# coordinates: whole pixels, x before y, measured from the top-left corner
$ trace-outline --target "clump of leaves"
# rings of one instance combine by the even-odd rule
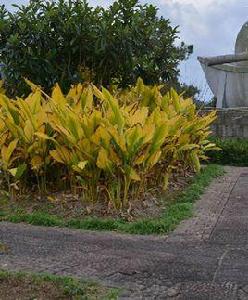
[[[84,85],[80,84],[72,87],[66,96],[57,84],[54,88],[51,97],[47,96],[40,88],[27,81],[34,91],[25,99],[10,100],[5,94],[0,94],[0,162],[1,168],[5,175],[8,186],[29,184],[35,179],[41,193],[45,194],[49,181],[55,186],[62,180],[66,181],[71,188],[76,188],[89,201],[94,202],[100,199],[104,199],[119,209],[128,208],[131,198],[139,198],[151,181],[162,186],[166,191],[172,173],[176,170],[186,170],[193,167],[196,171],[200,171],[200,159],[206,159],[205,152],[216,148],[215,144],[208,141],[209,126],[215,118],[214,112],[204,116],[199,116],[191,99],[184,99],[172,89],[164,97],[160,92],[161,86],[146,86],[140,78],[135,87],[124,91],[117,91],[113,94],[105,88],[99,89],[93,85]]]

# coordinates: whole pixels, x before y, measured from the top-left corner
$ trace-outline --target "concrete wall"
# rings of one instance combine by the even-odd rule
[[[227,138],[235,137],[236,138],[248,138],[248,108],[237,108],[233,109],[217,109],[217,114],[218,118],[212,126],[213,135],[218,137]],[[212,110],[214,109],[206,109],[205,108],[204,113]]]

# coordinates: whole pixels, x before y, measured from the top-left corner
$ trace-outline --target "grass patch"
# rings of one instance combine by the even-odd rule
[[[0,220],[4,221],[8,221],[16,223],[23,222],[34,225],[64,227],[78,229],[109,231],[115,231],[134,234],[164,234],[169,232],[176,228],[177,225],[183,220],[192,216],[193,203],[200,198],[202,194],[212,181],[215,178],[224,174],[224,168],[218,165],[208,165],[203,168],[201,172],[192,179],[192,181],[186,189],[178,195],[174,201],[169,204],[159,218],[137,220],[132,222],[124,221],[126,220],[117,219],[90,217],[86,217],[82,219],[77,219],[63,220],[63,218],[40,212],[28,214],[23,213],[19,213],[12,215],[4,215],[0,216]]]
[[[217,144],[216,145],[222,149],[221,151],[209,151],[208,154],[211,163],[213,163],[225,165],[244,166],[248,166],[248,139],[228,138],[224,139],[216,138],[212,138],[212,141]]]
[[[70,277],[66,277],[44,274],[37,274],[17,272],[17,273],[0,270],[0,281],[1,299],[11,300],[12,299],[42,299],[46,300],[53,299],[70,299],[74,300],[85,299],[98,299],[113,300],[118,298],[118,289],[110,289],[103,287],[98,284],[75,279]]]

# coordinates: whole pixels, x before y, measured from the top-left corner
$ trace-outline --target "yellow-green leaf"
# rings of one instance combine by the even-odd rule
[[[136,171],[132,168],[131,167],[130,175],[130,179],[134,180],[135,181],[140,181],[141,179],[141,178]]]
[[[109,168],[111,164],[111,161],[109,160],[107,151],[103,148],[101,148],[98,154],[97,162],[97,166],[101,169],[105,169],[104,170]]]

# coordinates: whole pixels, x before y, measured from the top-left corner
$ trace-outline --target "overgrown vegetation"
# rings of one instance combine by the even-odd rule
[[[217,138],[211,138],[212,141],[220,148],[221,148],[221,151],[211,151],[208,153],[209,159],[210,157],[210,162],[215,163],[226,165],[247,166],[248,166],[248,139],[228,138],[223,139]]]
[[[12,100],[3,94],[0,95],[0,147],[1,151],[0,158],[1,167],[10,197],[14,199],[16,194],[32,184],[37,184],[42,196],[55,187],[64,189],[69,188],[76,193],[80,194],[83,200],[93,203],[97,201],[105,201],[109,206],[120,210],[128,208],[132,199],[138,199],[150,185],[162,186],[163,191],[167,189],[170,178],[174,171],[185,170],[194,168],[197,173],[200,169],[200,159],[206,159],[205,153],[210,150],[216,149],[215,144],[208,141],[209,126],[215,118],[215,111],[203,117],[198,114],[192,100],[181,98],[173,89],[163,97],[158,86],[146,86],[140,78],[136,86],[128,90],[122,91],[116,90],[111,93],[106,89],[99,90],[96,86],[80,84],[71,88],[68,95],[64,96],[57,84],[50,98],[38,87],[29,82],[33,92],[25,99]]]
[[[24,82],[23,77],[29,78],[34,83],[42,86],[46,92],[50,91],[54,84],[58,82],[64,93],[68,92],[70,85],[82,82],[93,82],[98,85],[108,86],[112,84],[117,84],[121,87],[125,87],[136,82],[138,77],[142,77],[147,84],[156,84],[170,81],[176,83],[179,71],[178,66],[180,62],[188,57],[192,52],[192,46],[187,46],[183,43],[176,47],[175,42],[178,37],[178,27],[173,27],[169,21],[157,15],[157,8],[151,5],[141,5],[138,0],[116,0],[109,8],[97,7],[90,7],[86,0],[81,1],[51,0],[47,1],[39,0],[31,0],[27,6],[16,6],[16,12],[7,11],[4,5],[0,6],[0,60],[4,65],[5,85],[8,95],[27,96],[28,90]]]
[[[118,299],[118,290],[105,288],[95,283],[74,279],[70,277],[63,277],[45,274],[37,274],[18,272],[8,272],[0,269],[0,283],[1,297],[6,300],[19,299],[44,299],[48,300],[61,299],[70,299],[74,300],[85,299],[91,300],[96,299],[113,300]]]
[[[224,170],[221,166],[215,165],[208,165],[196,176],[195,176],[189,186],[179,194],[170,203],[166,203],[166,207],[160,217],[154,218],[149,218],[138,220],[131,222],[120,219],[100,218],[86,217],[82,219],[74,219],[66,220],[55,215],[50,215],[41,211],[29,214],[30,213],[17,212],[13,214],[9,214],[9,212],[2,211],[2,217],[0,214],[0,220],[8,221],[16,223],[25,222],[33,225],[66,227],[78,229],[97,230],[107,230],[116,231],[134,234],[165,234],[176,228],[177,225],[183,220],[192,216],[193,203],[198,199],[209,185],[215,178],[224,174]]]

